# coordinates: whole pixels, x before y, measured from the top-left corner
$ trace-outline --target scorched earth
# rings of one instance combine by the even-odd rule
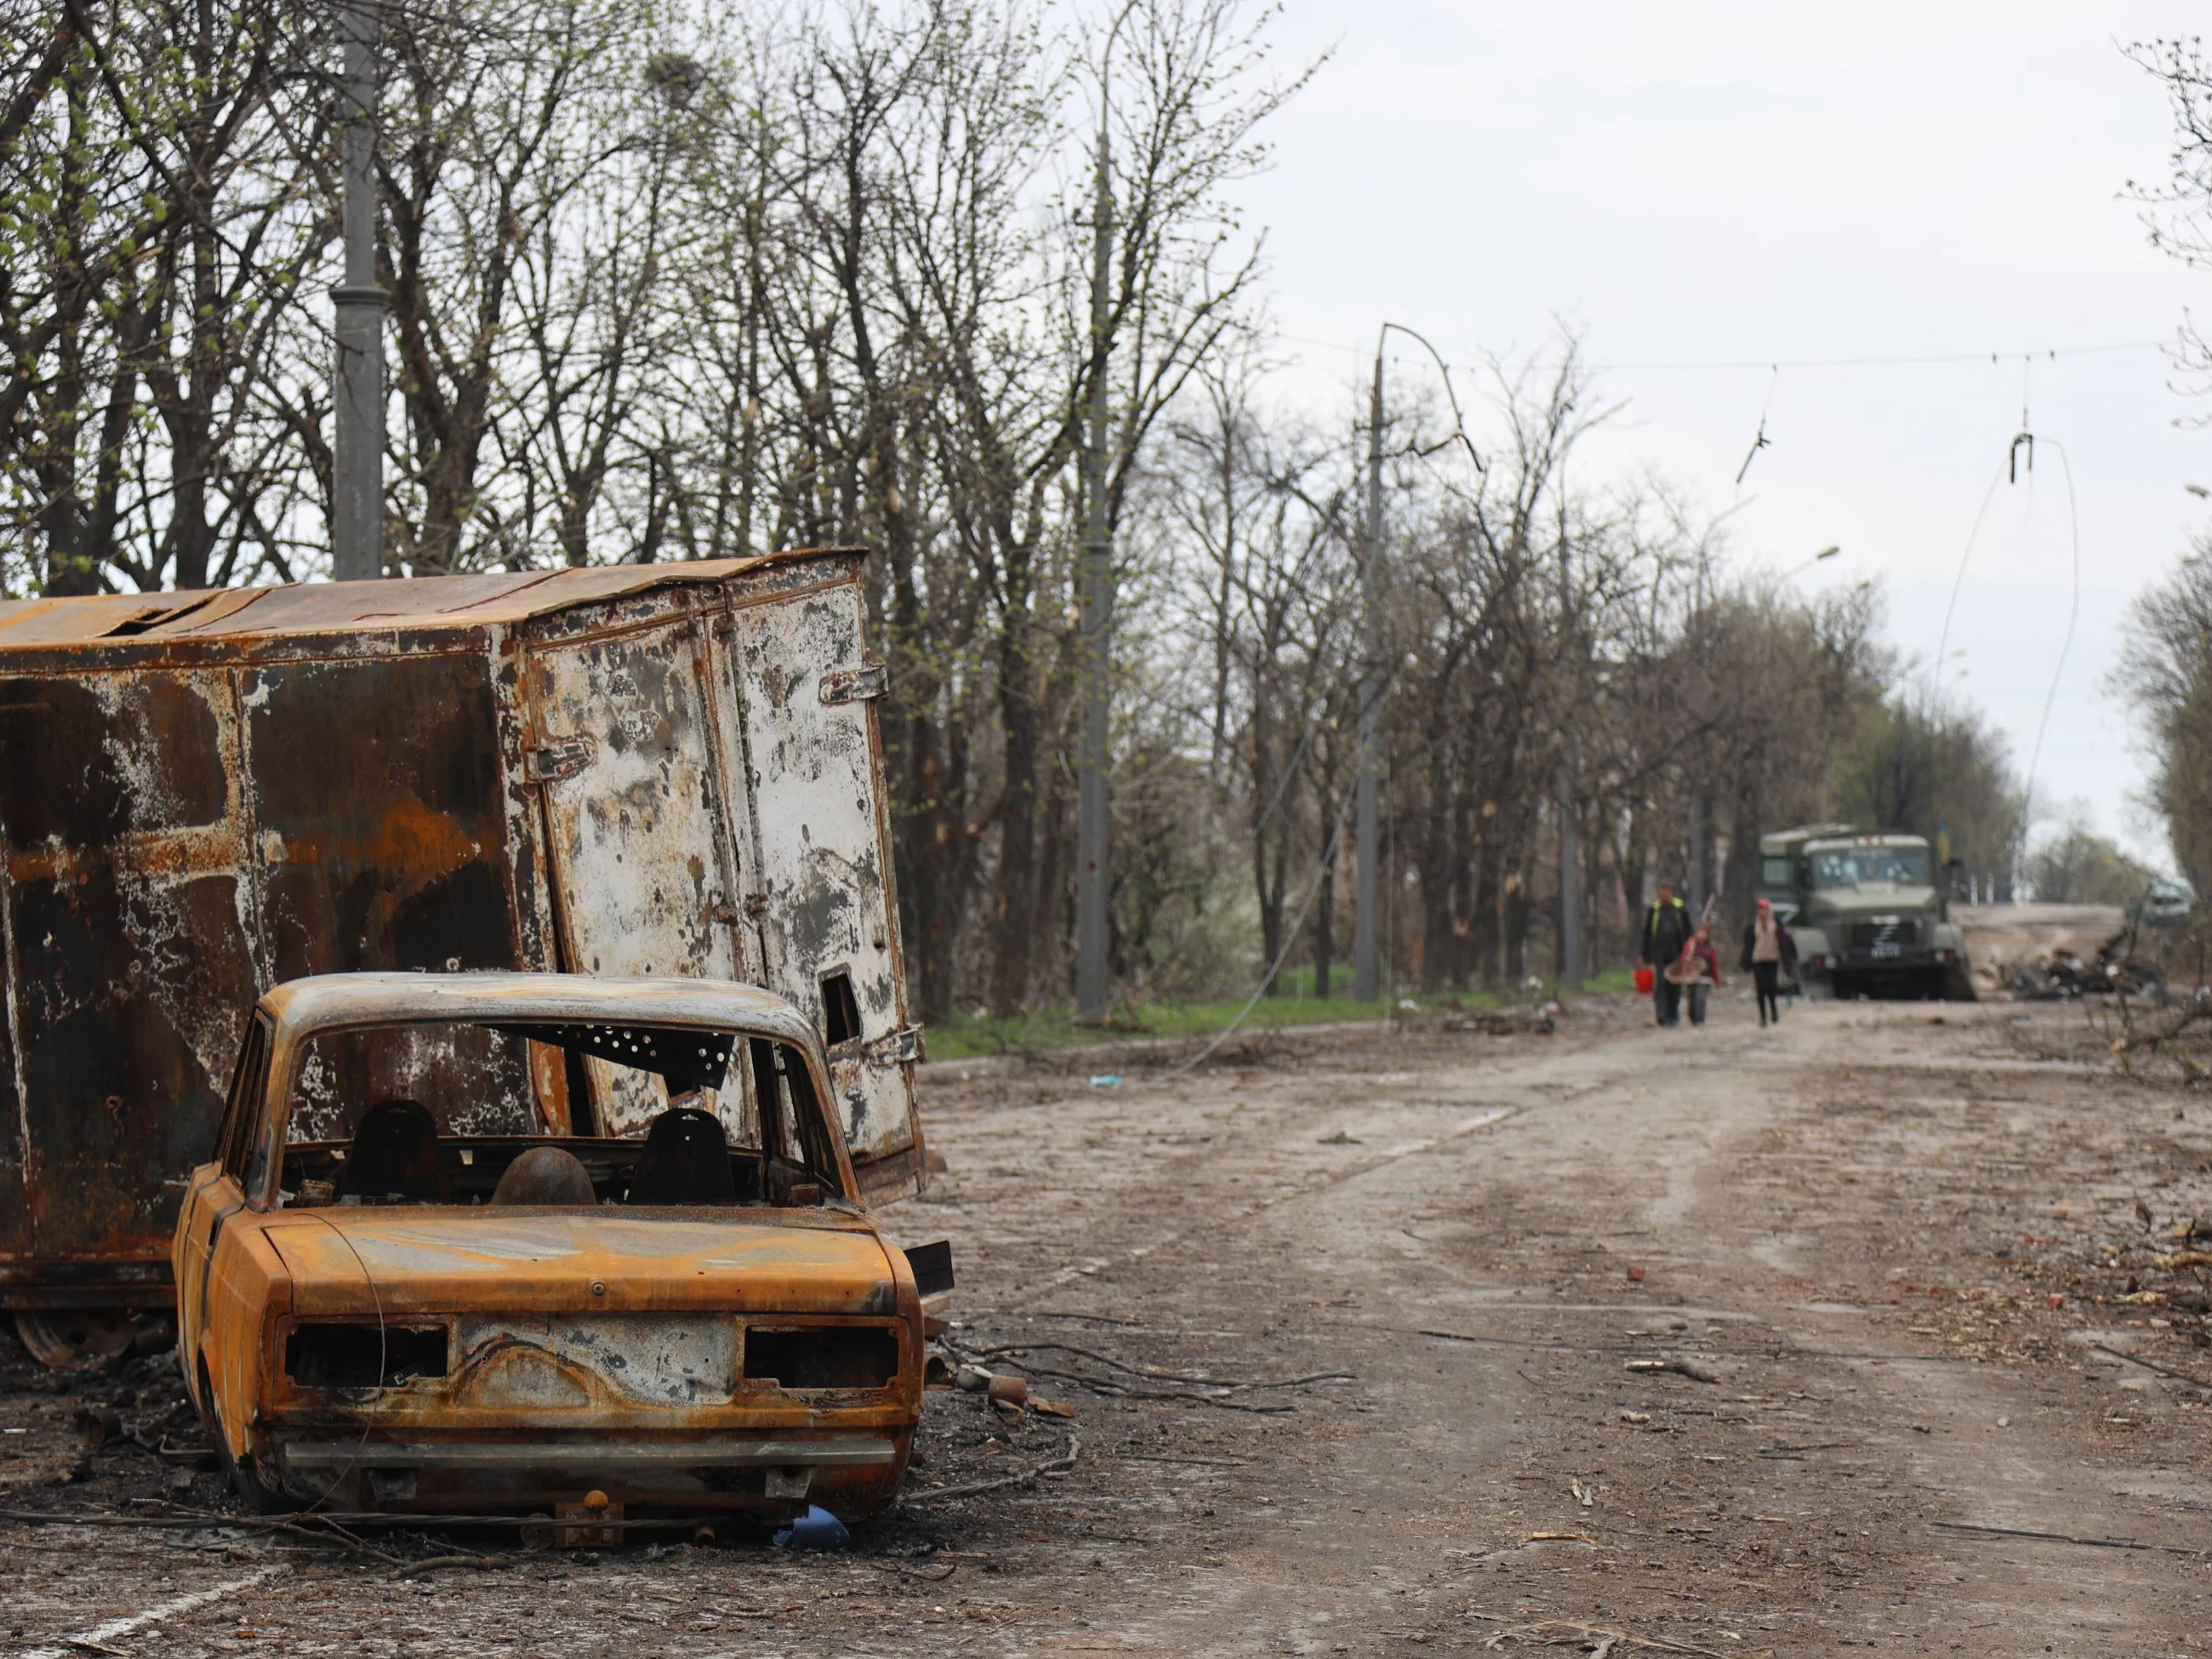
[[[840,1553],[792,1554],[755,1535],[643,1534],[612,1552],[532,1551],[508,1532],[368,1534],[357,1545],[238,1521],[213,1475],[156,1456],[197,1437],[162,1357],[48,1374],[11,1351],[0,1398],[0,1632],[18,1653],[909,1655],[1511,1653],[2172,1655],[2210,1652],[2212,1351],[2191,1224],[2212,1213],[2212,1103],[2126,1085],[2095,1059],[2070,1008],[1911,1004],[1799,1007],[1771,1034],[1726,997],[1708,1030],[1661,1031],[1626,1000],[1579,1003],[1554,1035],[1486,1036],[1449,1023],[1237,1040],[1205,1068],[1164,1079],[1163,1055],[1118,1055],[1121,1087],[1091,1088],[1099,1060],[929,1067],[923,1108],[945,1168],[927,1199],[886,1212],[903,1243],[951,1238],[962,1277],[951,1340],[975,1369],[1028,1380],[1029,1410],[994,1407],[981,1392],[933,1392],[904,1506]]]

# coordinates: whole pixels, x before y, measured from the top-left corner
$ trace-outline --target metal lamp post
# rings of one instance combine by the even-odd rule
[[[346,42],[341,80],[343,283],[333,289],[336,359],[333,386],[332,574],[338,580],[374,579],[382,575],[384,392],[383,325],[388,295],[376,283],[374,169],[377,82],[376,52],[380,36],[380,0],[356,0],[342,13]]]

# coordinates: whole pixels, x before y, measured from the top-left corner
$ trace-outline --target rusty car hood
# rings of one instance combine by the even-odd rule
[[[894,1272],[884,1245],[868,1224],[830,1213],[808,1218],[732,1220],[699,1217],[408,1206],[276,1214],[263,1227],[292,1279],[294,1312],[305,1316],[471,1311],[718,1311],[888,1315],[897,1311]]]

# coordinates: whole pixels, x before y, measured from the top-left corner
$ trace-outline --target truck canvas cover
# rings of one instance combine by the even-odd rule
[[[912,1095],[920,1034],[907,1021],[875,702],[885,678],[866,654],[862,555],[828,550],[743,561],[0,603],[0,1307],[166,1303],[169,1241],[185,1172],[208,1155],[248,1010],[270,986],[307,975],[361,969],[513,969],[732,978],[773,989],[821,1024],[855,1172],[874,1199],[914,1191],[925,1165]],[[561,1082],[573,1104],[619,1130],[663,1103],[624,1097],[614,1068],[588,1059]]]

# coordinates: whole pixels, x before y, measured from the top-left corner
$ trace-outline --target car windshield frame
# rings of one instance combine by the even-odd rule
[[[749,1044],[762,1041],[801,1055],[812,1099],[791,1103],[794,1117],[809,1112],[832,1168],[811,1170],[831,1188],[825,1195],[844,1205],[859,1206],[859,1188],[840,1121],[830,1103],[834,1097],[823,1055],[787,1030],[726,1019],[688,1021],[664,1017],[629,1021],[579,1021],[568,1008],[501,1010],[498,1018],[449,1010],[364,1012],[357,1017],[295,1022],[263,1008],[256,1015],[270,1021],[268,1065],[263,1080],[253,1176],[240,1183],[247,1204],[257,1212],[278,1208],[285,1160],[292,1146],[317,1147],[343,1143],[290,1138],[299,1078],[310,1059],[315,1040],[368,1030],[441,1026],[507,1027],[626,1023],[641,1030],[697,1032],[730,1040],[729,1073],[749,1069]],[[641,1146],[645,1134],[561,1133],[546,1121],[541,1106],[535,1114],[538,1127],[525,1137],[495,1134],[441,1136],[454,1141],[525,1139],[556,1147],[590,1142],[623,1146]]]
[[[1900,886],[1930,886],[1930,850],[1923,846],[1874,844],[1818,848],[1808,851],[1813,885],[1817,891],[1877,884]],[[1858,872],[1846,879],[1830,876],[1831,860],[1849,860]],[[1905,873],[1877,873],[1881,861],[1895,860]]]

